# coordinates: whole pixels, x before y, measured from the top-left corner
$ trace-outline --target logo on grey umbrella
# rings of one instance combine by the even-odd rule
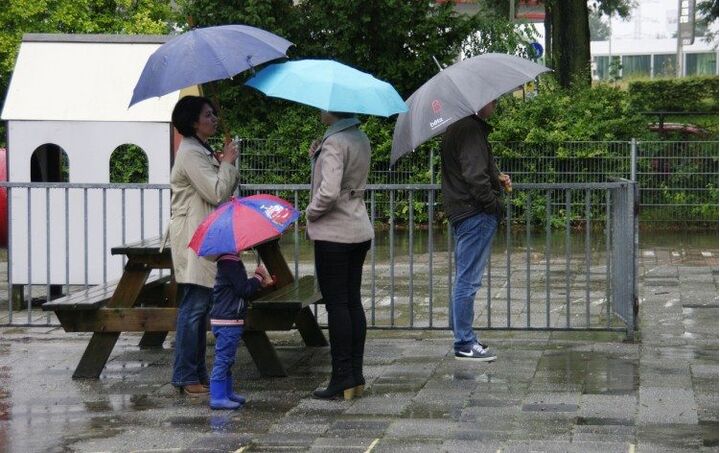
[[[444,117],[440,117],[430,122],[430,127],[431,129],[435,129],[438,127],[442,126],[448,122],[452,119],[452,117],[447,119],[443,118]]]
[[[434,113],[439,114],[442,110],[442,105],[440,101],[436,99],[431,103],[432,109]]]

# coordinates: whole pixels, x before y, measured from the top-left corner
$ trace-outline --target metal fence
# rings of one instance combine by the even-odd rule
[[[489,329],[607,330],[633,332],[635,326],[631,317],[635,286],[621,283],[634,280],[635,243],[632,228],[633,222],[634,184],[628,181],[569,184],[516,184],[513,193],[506,198],[506,221],[497,233],[483,288],[477,298],[475,327]],[[8,275],[9,289],[24,284],[25,302],[15,305],[9,296],[7,313],[0,325],[56,325],[56,320],[33,305],[33,294],[39,302],[51,292],[51,285],[63,285],[64,292],[91,284],[92,269],[108,281],[119,275],[122,263],[107,255],[109,247],[159,235],[167,221],[160,211],[154,225],[144,225],[150,216],[144,205],[134,210],[124,208],[109,216],[106,205],[94,205],[87,200],[104,200],[108,191],[155,191],[154,195],[144,195],[143,200],[157,199],[160,205],[169,186],[123,185],[97,185],[18,183],[2,183],[12,200],[20,194],[38,191],[37,197],[27,196],[23,203],[29,240],[16,250],[17,221],[13,225],[8,257],[45,255],[44,260],[25,260],[18,268],[11,258]],[[453,277],[452,233],[436,208],[440,186],[435,184],[394,185],[369,185],[366,192],[369,213],[378,230],[367,260],[362,292],[370,328],[449,329],[449,303]],[[282,239],[283,252],[296,276],[314,273],[312,248],[297,224]],[[239,193],[269,192],[279,194],[302,209],[309,185],[241,185]],[[84,192],[76,218],[68,219],[69,204],[50,206],[53,191],[62,191],[67,204],[72,190]],[[545,211],[545,221],[539,231],[530,214],[534,205]],[[118,225],[135,225],[132,229],[123,227],[123,237],[112,243],[109,232]],[[68,246],[73,240],[72,223],[80,224],[77,246]],[[90,226],[89,218],[95,218],[100,226],[99,237]],[[85,281],[71,281],[74,270],[78,268]],[[593,208],[594,199],[604,199],[602,212]],[[320,307],[317,314],[321,323],[326,322],[325,308]],[[46,225],[39,235],[30,230],[34,225]],[[517,215],[518,206],[524,207],[524,220]],[[58,274],[52,272],[52,263],[60,263]],[[53,238],[62,246],[57,250],[51,245]],[[102,237],[101,247],[91,243]],[[29,276],[30,280],[18,280],[19,275]],[[11,209],[18,219],[24,214]]]
[[[499,167],[512,176],[514,183],[579,183],[604,182],[610,177],[619,177],[637,181],[639,188],[641,222],[705,223],[718,227],[718,141],[675,142],[665,141],[630,141],[606,142],[571,142],[534,144],[517,142],[493,144]],[[301,142],[295,141],[244,139],[241,143],[240,165],[243,182],[252,184],[287,183],[301,184],[308,181],[310,168],[306,150]],[[373,159],[369,182],[375,184],[432,184],[440,181],[439,145],[436,141],[405,157],[391,170],[388,160]]]

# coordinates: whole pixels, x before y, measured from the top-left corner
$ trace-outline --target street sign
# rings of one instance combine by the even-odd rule
[[[682,40],[682,45],[690,45],[694,43],[695,27],[695,0],[680,0],[679,6],[678,27],[678,39]]]
[[[535,55],[535,59],[538,59],[542,57],[544,51],[543,47],[540,43],[536,42],[532,42],[531,45],[534,51]]]

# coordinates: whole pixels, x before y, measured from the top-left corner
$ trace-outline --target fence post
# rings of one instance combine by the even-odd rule
[[[631,178],[630,176],[631,181],[636,182],[636,178],[637,156],[637,142],[635,138],[632,138],[631,141]]]
[[[431,147],[430,152],[429,162],[430,172],[430,184],[434,184],[434,148]]]

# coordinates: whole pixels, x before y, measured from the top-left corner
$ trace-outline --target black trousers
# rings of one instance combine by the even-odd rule
[[[371,241],[351,244],[316,240],[314,244],[317,279],[328,314],[328,322],[333,370],[333,377],[339,379],[346,377],[353,372],[358,378],[362,376],[362,363],[366,333],[366,320],[360,293],[363,266],[367,252],[370,247]]]

